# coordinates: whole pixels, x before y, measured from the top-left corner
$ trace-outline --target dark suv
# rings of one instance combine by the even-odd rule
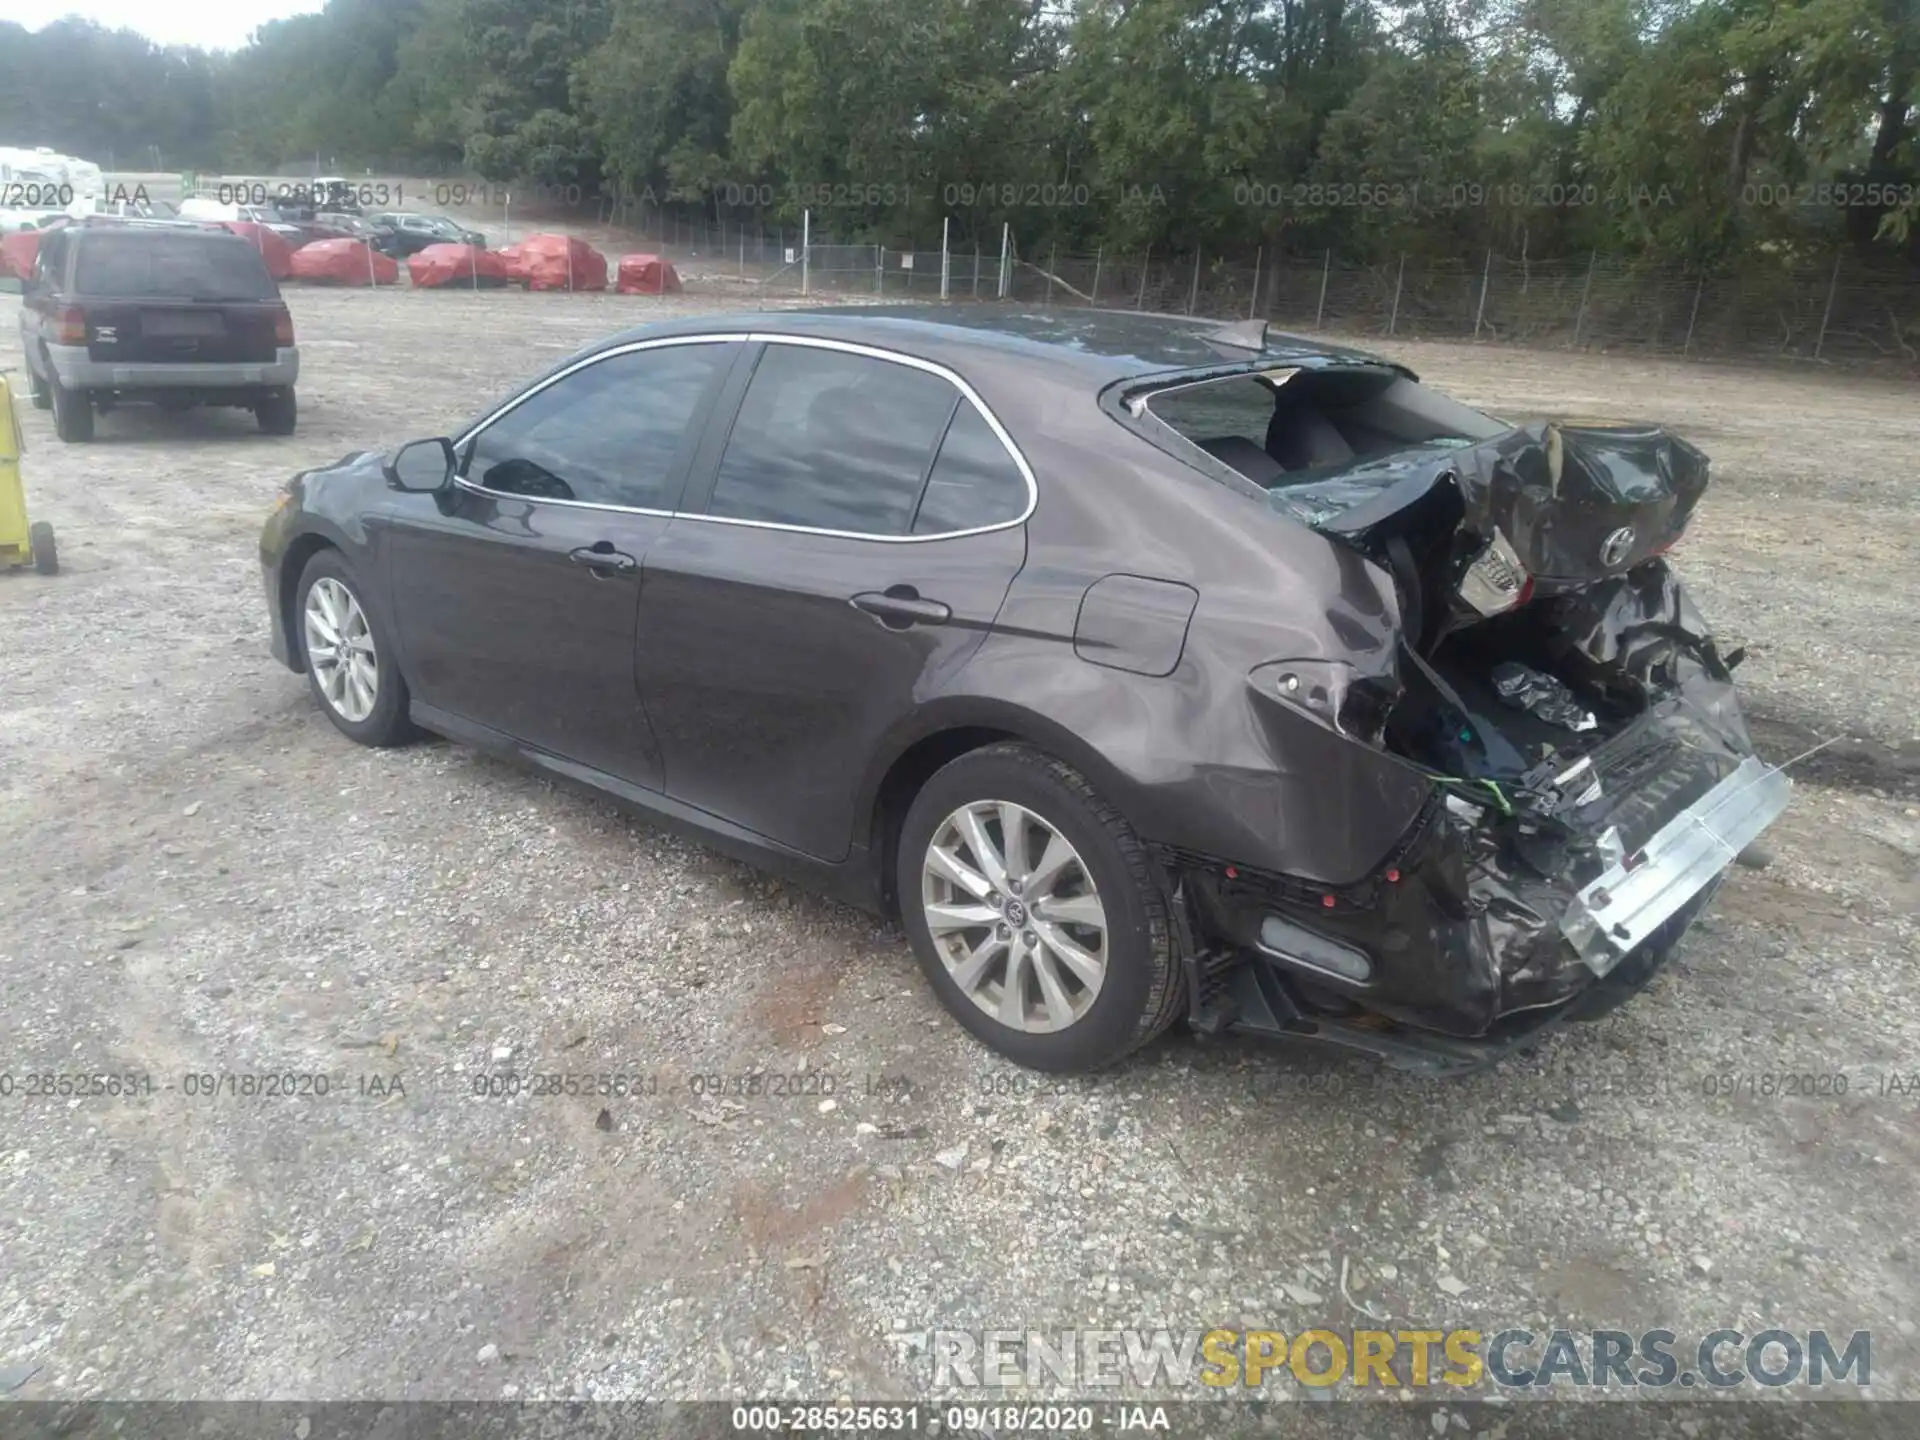
[[[245,238],[184,223],[102,221],[74,223],[48,232],[40,243],[34,270],[23,286],[22,338],[35,406],[52,409],[59,438],[72,442],[92,439],[95,413],[120,402],[147,401],[173,411],[212,404],[250,408],[267,434],[288,435],[295,431],[298,358],[291,316],[256,250]]]

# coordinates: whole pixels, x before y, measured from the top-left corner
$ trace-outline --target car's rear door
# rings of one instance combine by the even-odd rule
[[[624,346],[572,367],[524,394],[461,441],[459,482],[443,496],[401,496],[390,513],[389,572],[406,672],[417,700],[542,750],[642,786],[659,788],[659,755],[635,686],[635,625],[643,560],[668,523],[709,410],[739,346],[723,338],[688,337]]]
[[[965,663],[982,641],[1026,555],[1024,522],[1033,506],[1033,481],[1010,439],[958,377],[917,359],[839,342],[758,336],[759,348],[740,362],[677,519],[648,553],[638,627],[639,683],[662,748],[668,795],[806,854],[833,861],[850,853],[853,792],[879,740]]]

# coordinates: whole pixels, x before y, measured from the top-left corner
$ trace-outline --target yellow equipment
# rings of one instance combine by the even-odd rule
[[[40,574],[51,575],[57,572],[57,559],[53,529],[48,522],[28,523],[20,469],[23,441],[13,408],[12,394],[4,376],[0,376],[0,570],[31,563]]]

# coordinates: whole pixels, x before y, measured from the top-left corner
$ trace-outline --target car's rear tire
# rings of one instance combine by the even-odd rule
[[[296,588],[292,621],[313,696],[328,719],[347,737],[372,748],[402,744],[417,733],[409,718],[409,694],[387,635],[366,604],[362,583],[337,549],[322,549],[309,558]]]
[[[295,393],[291,388],[283,393],[260,401],[254,408],[257,421],[261,430],[269,435],[284,436],[291,435],[295,432],[297,421],[297,405]]]
[[[902,919],[917,958],[943,1004],[978,1040],[1023,1065],[1046,1072],[1090,1071],[1112,1065],[1165,1030],[1180,1015],[1186,989],[1163,884],[1156,867],[1127,820],[1073,768],[1025,744],[1001,743],[967,753],[936,772],[916,795],[903,824],[894,865]]]
[[[52,397],[47,380],[29,365],[29,384],[30,396],[33,407],[45,411],[52,407]]]
[[[56,434],[61,441],[68,443],[84,443],[94,439],[94,410],[90,396],[84,390],[72,390],[62,385],[56,377],[49,377],[50,405],[52,409]]]

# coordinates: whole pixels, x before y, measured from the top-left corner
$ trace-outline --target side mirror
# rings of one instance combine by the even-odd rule
[[[397,449],[384,465],[384,471],[391,486],[402,491],[420,493],[436,493],[448,487],[454,475],[455,457],[452,442],[445,437],[409,442]]]

